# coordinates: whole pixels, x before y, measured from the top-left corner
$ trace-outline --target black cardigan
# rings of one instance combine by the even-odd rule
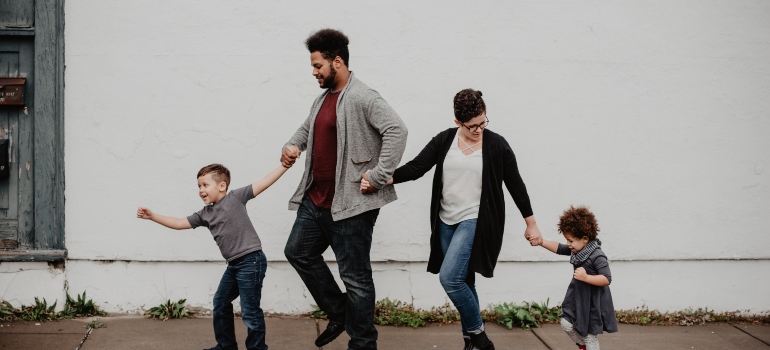
[[[533,214],[526,188],[519,173],[514,153],[504,138],[486,128],[483,133],[482,156],[483,161],[481,199],[473,246],[469,264],[469,272],[476,272],[486,277],[492,277],[502,244],[505,220],[505,207],[502,183],[504,182],[523,217],[529,217]],[[458,128],[450,128],[436,135],[414,159],[396,169],[393,178],[393,184],[419,179],[436,164],[433,182],[430,213],[431,235],[431,249],[427,271],[438,274],[444,259],[438,234],[439,208],[443,185],[443,164]]]

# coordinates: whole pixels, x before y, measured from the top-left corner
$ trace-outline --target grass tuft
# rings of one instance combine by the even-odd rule
[[[169,299],[167,302],[152,308],[145,312],[145,317],[160,319],[164,321],[171,319],[192,318],[198,311],[189,310],[185,305],[186,299],[181,299],[175,303],[172,303]]]
[[[66,296],[66,300],[64,308],[60,313],[55,311],[57,303],[55,301],[50,307],[45,299],[41,301],[36,296],[34,305],[26,306],[22,304],[19,308],[15,308],[7,301],[0,301],[0,320],[5,321],[13,321],[18,320],[42,322],[61,319],[78,318],[93,316],[105,315],[106,313],[98,308],[91,299],[86,299],[86,294],[84,291],[82,295],[77,295],[77,300],[71,298],[67,292]]]
[[[758,314],[751,314],[747,312],[738,311],[717,313],[707,308],[702,308],[694,309],[690,308],[674,312],[662,312],[655,310],[649,310],[646,306],[642,306],[629,310],[622,310],[616,311],[616,315],[618,322],[622,323],[642,325],[662,325],[666,326],[677,325],[682,326],[703,325],[709,322],[725,322],[761,325],[770,325],[770,313]]]

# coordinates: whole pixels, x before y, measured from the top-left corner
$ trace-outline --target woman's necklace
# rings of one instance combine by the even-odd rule
[[[475,152],[476,151],[472,148],[482,143],[484,141],[482,140],[472,145],[468,145],[468,143],[464,141],[462,137],[458,137],[463,144],[464,144],[466,148],[462,149],[461,152],[463,153],[468,150],[469,150],[473,151],[471,153]]]

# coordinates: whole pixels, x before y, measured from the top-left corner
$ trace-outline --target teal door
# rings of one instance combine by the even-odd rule
[[[7,152],[7,165],[0,163],[0,167],[7,166],[9,171],[0,177],[0,250],[21,250],[34,248],[34,192],[32,171],[28,171],[32,163],[33,149],[33,123],[32,106],[34,98],[33,78],[34,62],[34,38],[27,36],[0,35],[0,78],[26,77],[24,106],[0,104],[0,143],[8,147],[0,147],[3,152]]]

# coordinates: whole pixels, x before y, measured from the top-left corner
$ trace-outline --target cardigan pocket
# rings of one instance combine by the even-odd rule
[[[350,159],[353,165],[352,169],[348,172],[352,174],[352,179],[350,179],[350,182],[355,183],[360,183],[362,179],[362,175],[368,170],[367,165],[372,161],[373,157],[361,157],[357,158],[352,158]]]
[[[354,164],[359,165],[367,163],[371,161],[372,159],[372,157],[368,157],[370,158],[351,158],[351,162]]]

